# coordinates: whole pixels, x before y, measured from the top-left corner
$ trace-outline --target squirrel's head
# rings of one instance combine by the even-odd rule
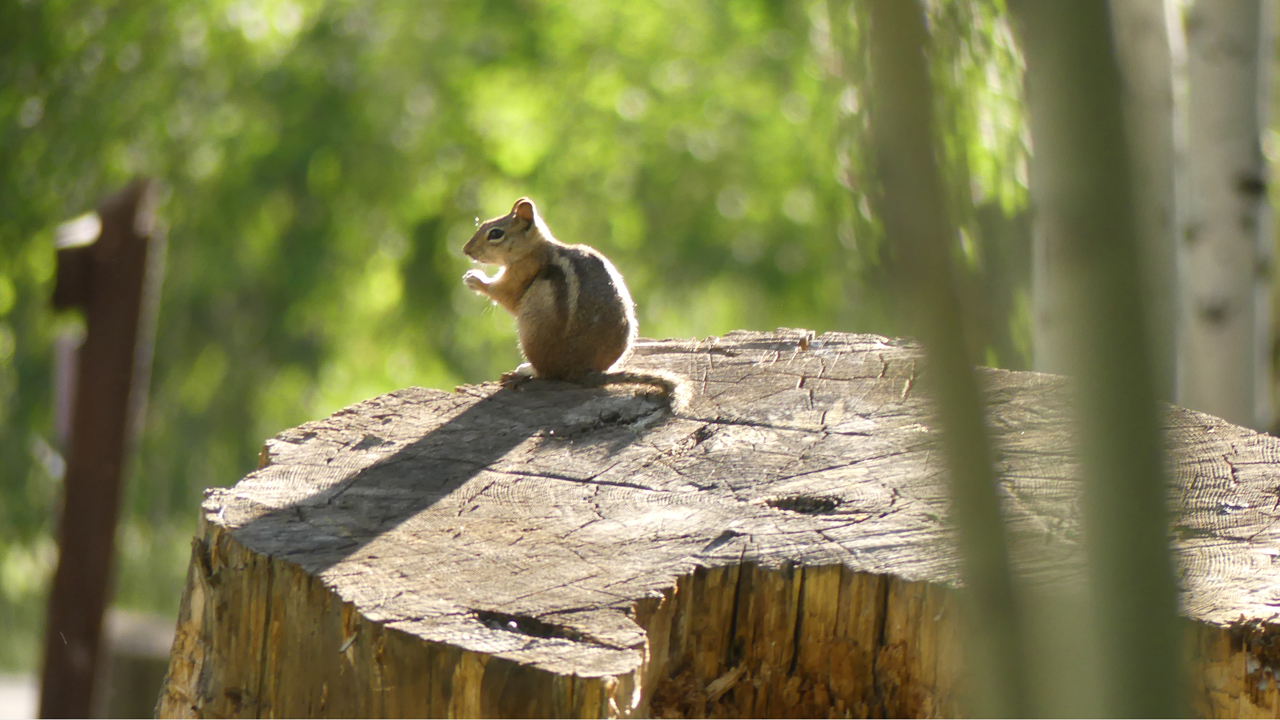
[[[508,214],[481,223],[476,232],[463,248],[465,254],[478,262],[505,265],[509,259],[520,256],[546,233],[533,201],[528,198],[519,198]]]

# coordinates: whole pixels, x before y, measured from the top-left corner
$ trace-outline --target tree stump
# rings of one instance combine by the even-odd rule
[[[955,612],[956,554],[948,525],[945,471],[933,444],[929,406],[918,389],[918,347],[876,336],[783,330],[690,341],[642,342],[629,365],[670,369],[689,378],[695,392],[688,410],[675,417],[645,387],[592,389],[536,380],[512,391],[490,383],[449,392],[411,388],[366,401],[268,440],[259,468],[233,487],[208,490],[193,551],[169,672],[159,706],[161,716],[947,716],[959,713],[959,629]],[[1192,659],[1194,711],[1205,716],[1277,715],[1279,559],[1280,441],[1187,409],[1168,413],[1177,555]],[[1045,374],[985,370],[992,428],[1009,522],[1016,535],[1069,547],[1078,542],[1077,471],[1072,457],[1066,380]]]

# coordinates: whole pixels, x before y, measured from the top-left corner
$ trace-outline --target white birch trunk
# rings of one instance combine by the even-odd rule
[[[1180,185],[1186,150],[1186,55],[1180,12],[1175,0],[1111,0],[1112,21],[1118,60],[1124,83],[1125,118],[1134,182],[1134,203],[1142,256],[1144,292],[1152,362],[1159,396],[1168,401],[1176,401],[1177,333],[1177,239],[1184,232]]]
[[[1269,0],[1198,0],[1187,11],[1185,19],[1189,73],[1190,231],[1181,246],[1180,403],[1253,428],[1267,428],[1271,420],[1269,356],[1269,280],[1270,240],[1267,220],[1264,158],[1260,144],[1268,95],[1266,72],[1273,46]]]

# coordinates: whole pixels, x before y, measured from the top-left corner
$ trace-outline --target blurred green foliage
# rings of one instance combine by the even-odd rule
[[[465,289],[459,279],[470,263],[458,251],[479,218],[506,212],[517,196],[532,196],[558,238],[600,247],[625,274],[637,301],[642,335],[688,337],[785,326],[895,334],[885,286],[892,260],[870,208],[876,185],[866,158],[861,7],[856,0],[790,3],[755,0],[631,3],[614,0],[476,0],[417,4],[382,0],[14,1],[0,7],[0,509],[0,667],[29,667],[35,661],[59,490],[51,452],[51,338],[73,320],[52,314],[53,228],[140,173],[161,180],[169,246],[147,421],[131,472],[120,529],[117,603],[162,612],[175,612],[202,487],[231,484],[252,468],[264,437],[359,400],[411,384],[440,388],[490,379],[519,362],[512,320]],[[1026,186],[1020,62],[999,1],[936,0],[930,3],[945,166],[956,216],[977,359],[1014,367],[1026,364],[1025,285],[1017,241]]]

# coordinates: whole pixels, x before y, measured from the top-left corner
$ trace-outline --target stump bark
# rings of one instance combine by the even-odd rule
[[[947,520],[947,485],[919,380],[919,351],[908,343],[875,336],[781,330],[691,341],[643,342],[629,366],[671,369],[691,379],[695,398],[678,417],[644,388],[591,389],[537,380],[513,391],[490,384],[441,391],[412,388],[371,399],[268,440],[260,467],[233,487],[207,491],[159,713],[163,716],[955,716],[962,677],[955,593],[957,558]],[[1280,441],[1196,412],[1172,407],[1167,415],[1177,556],[1191,659],[1194,711],[1201,716],[1276,716],[1280,706],[1277,617],[1280,606]],[[1025,547],[1077,547],[1080,533],[1066,380],[1049,374],[983,371],[1009,524]]]

